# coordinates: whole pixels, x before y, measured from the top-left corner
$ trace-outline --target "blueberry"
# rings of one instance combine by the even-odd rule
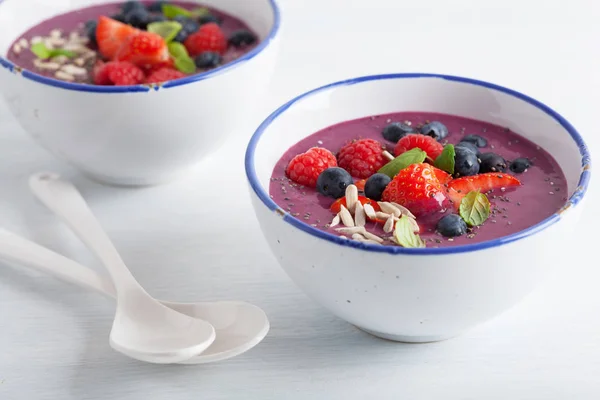
[[[464,136],[461,142],[467,142],[471,143],[480,148],[486,147],[487,145],[487,140],[484,138],[478,135],[472,134],[471,134]]]
[[[391,179],[388,175],[380,173],[376,173],[367,179],[364,190],[365,192],[365,196],[371,199],[376,201],[380,201],[384,190],[391,181]]]
[[[345,196],[346,187],[354,183],[350,174],[344,169],[337,167],[326,168],[318,177],[316,189],[317,187],[318,192],[326,196],[332,197],[336,199]]]
[[[477,156],[474,152],[469,149],[464,147],[456,146],[455,149],[455,162],[454,173],[455,177],[477,175],[475,174],[479,173],[480,167],[479,161]]]
[[[124,23],[126,23],[126,18],[124,14],[120,13],[121,14],[116,14],[111,16],[110,18],[117,21]]]
[[[86,35],[92,44],[96,44],[96,29],[98,24],[96,20],[90,20],[85,23],[85,31]]]
[[[197,67],[203,69],[216,67],[221,64],[222,58],[219,53],[206,51],[198,55],[194,60]]]
[[[515,173],[521,173],[528,169],[531,165],[530,160],[526,158],[516,158],[510,165],[510,170]]]
[[[183,43],[187,38],[191,34],[199,30],[200,26],[197,22],[189,18],[184,16],[178,15],[173,20],[180,23],[182,26],[182,28],[174,39],[174,41]]]
[[[491,152],[483,153],[479,156],[480,164],[480,173],[495,172],[505,172],[507,167],[507,163],[505,159],[499,155]]]
[[[142,10],[147,11],[145,5],[138,1],[132,0],[133,1],[128,1],[124,3],[121,7],[121,12],[125,15],[129,13],[134,10]]]
[[[459,215],[453,214],[448,214],[443,217],[439,220],[437,224],[436,229],[440,234],[446,237],[455,237],[463,235],[467,232],[467,226],[465,222]]]
[[[397,143],[400,139],[408,134],[416,133],[416,130],[412,127],[403,123],[399,122],[393,122],[388,125],[382,130],[382,134],[385,139],[391,142]]]
[[[202,25],[209,23],[215,23],[219,25],[220,25],[222,21],[221,20],[220,18],[212,14],[202,15],[198,20],[201,26]]]
[[[150,15],[147,10],[138,8],[136,8],[125,14],[125,23],[126,23],[136,28],[141,29],[146,29],[147,26],[150,20]]]
[[[162,7],[164,4],[168,4],[168,1],[157,1],[148,6],[148,10],[152,12],[162,12]]]
[[[230,45],[236,47],[240,47],[250,45],[256,42],[257,39],[255,34],[247,30],[239,30],[233,33],[232,33],[228,40]]]
[[[470,142],[460,142],[454,146],[456,150],[456,147],[461,147],[471,151],[477,155],[478,156],[481,154],[479,149],[477,146]]]
[[[424,125],[420,128],[420,132],[425,135],[431,136],[432,137],[439,141],[445,138],[448,134],[448,130],[445,125],[438,121],[432,121],[432,122]]]

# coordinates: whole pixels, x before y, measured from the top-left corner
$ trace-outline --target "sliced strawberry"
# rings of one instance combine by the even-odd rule
[[[419,148],[425,152],[430,159],[434,160],[443,152],[443,145],[430,136],[419,134],[409,134],[399,140],[394,149],[394,153],[396,157],[405,152],[414,148]]]
[[[115,55],[115,59],[119,61],[127,61],[139,66],[151,66],[159,64],[163,65],[169,61],[170,57],[166,41],[160,35],[150,32],[141,32],[137,34],[129,36]]]
[[[357,188],[359,192],[364,192],[364,188],[366,183],[366,179],[362,179],[355,182],[354,184]]]
[[[440,184],[444,185],[448,183],[453,179],[452,176],[445,171],[433,166],[432,167],[432,168]]]
[[[113,19],[101,15],[98,20],[98,24],[96,30],[96,38],[100,52],[107,59],[112,60],[127,38],[140,32],[141,31],[129,25],[127,25]]]
[[[342,197],[337,200],[331,205],[330,210],[335,214],[339,213],[341,209],[341,205],[344,205],[345,208],[347,204],[345,197]],[[366,205],[364,204],[369,204],[373,207],[376,212],[381,210],[377,202],[363,196],[358,196],[358,199],[361,204]]]
[[[448,195],[454,204],[458,206],[465,195],[472,191],[478,190],[484,193],[495,189],[515,187],[521,185],[521,182],[515,177],[509,174],[492,172],[471,176],[463,177],[452,180],[448,184]]]

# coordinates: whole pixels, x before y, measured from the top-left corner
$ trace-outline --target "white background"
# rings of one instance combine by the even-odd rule
[[[39,169],[53,169],[75,180],[139,281],[156,297],[175,300],[245,299],[266,309],[273,327],[264,342],[243,356],[221,363],[191,367],[166,367],[137,363],[109,349],[108,338],[114,304],[98,296],[41,275],[0,263],[0,400],[139,399],[446,399],[528,399],[575,400],[600,399],[600,265],[597,254],[600,217],[597,208],[598,192],[593,184],[580,230],[578,248],[547,250],[572,252],[572,261],[517,307],[458,338],[437,344],[405,345],[374,339],[336,318],[303,295],[280,270],[260,234],[247,195],[242,158],[249,135],[267,113],[296,94],[325,83],[359,75],[389,72],[437,72],[483,79],[522,91],[546,103],[569,119],[587,140],[596,163],[600,149],[600,27],[600,8],[595,0],[548,1],[514,0],[392,1],[378,0],[281,0],[284,20],[283,47],[271,96],[254,124],[203,165],[198,173],[171,185],[139,190],[117,189],[92,183],[36,146],[16,124],[4,105],[0,103],[0,224],[97,269],[98,264],[68,230],[30,197],[25,178]]]

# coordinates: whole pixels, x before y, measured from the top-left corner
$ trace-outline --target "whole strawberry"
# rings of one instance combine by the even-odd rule
[[[198,31],[192,34],[185,40],[184,44],[190,56],[194,57],[204,52],[215,52],[222,55],[227,49],[228,44],[227,39],[219,26],[215,23],[209,23],[202,25]]]
[[[319,176],[325,169],[338,166],[335,156],[327,149],[317,147],[313,147],[306,152],[295,156],[289,163],[286,169],[287,176],[294,182],[310,187],[316,187],[316,183]]]
[[[378,171],[387,161],[383,155],[383,148],[380,142],[373,139],[361,139],[352,142],[342,147],[338,154],[338,165],[350,173],[353,177],[361,179],[366,179]]]
[[[420,216],[441,211],[446,208],[448,204],[444,188],[437,178],[435,169],[430,164],[424,163],[413,164],[400,171],[387,186],[382,195],[384,201],[397,203],[407,208],[416,216]]]

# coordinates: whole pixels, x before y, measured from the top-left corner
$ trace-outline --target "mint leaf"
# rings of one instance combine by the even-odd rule
[[[414,226],[406,215],[402,215],[396,223],[394,231],[394,238],[396,239],[397,243],[406,248],[422,248],[427,247],[425,243],[418,234],[414,233]]]
[[[196,66],[194,61],[190,58],[177,58],[179,59],[175,59],[175,67],[180,71],[186,74],[191,74],[195,72],[196,70]]]
[[[194,60],[190,57],[188,52],[184,45],[180,43],[176,42],[172,42],[168,44],[169,53],[173,57],[176,68],[180,71],[186,74],[193,74],[196,70],[196,66]]]
[[[454,145],[448,143],[444,148],[442,153],[435,159],[434,166],[447,172],[450,174],[454,174],[455,162],[455,152]]]
[[[182,25],[176,21],[164,21],[158,22],[151,23],[147,25],[147,31],[160,35],[168,43],[172,42],[172,41],[182,29]]]
[[[488,219],[490,212],[490,204],[486,195],[477,190],[468,193],[461,201],[459,208],[459,214],[469,226],[478,226],[484,223]]]
[[[427,155],[424,151],[419,148],[415,148],[403,153],[380,168],[378,172],[387,175],[391,178],[398,174],[398,172],[412,164],[416,164],[421,163],[426,159]]]
[[[29,49],[40,59],[47,59],[59,56],[65,56],[69,58],[73,58],[77,56],[75,52],[67,50],[61,49],[48,49],[43,42],[39,42],[32,45]]]
[[[211,14],[210,10],[206,8],[196,8],[192,10],[191,13],[195,18],[199,18],[207,16]]]
[[[192,17],[192,12],[181,7],[176,6],[171,4],[163,4],[162,8],[162,12],[167,18],[172,19],[179,15],[187,17]]]

